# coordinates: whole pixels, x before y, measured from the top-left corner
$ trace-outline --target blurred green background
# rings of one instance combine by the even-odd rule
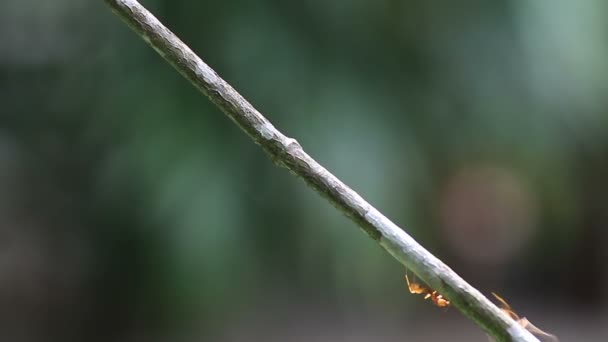
[[[10,0],[0,2],[0,336],[3,341],[487,341],[483,333],[454,309],[443,311],[406,292],[402,267],[339,212],[283,169],[276,168],[256,145],[116,17],[102,1],[57,0],[53,1]],[[608,336],[608,233],[608,3],[601,1],[430,1],[382,0],[332,1],[228,0],[222,1],[148,0],[141,2],[286,134],[295,138],[314,157],[482,292],[498,291],[523,316],[565,341],[604,341]]]

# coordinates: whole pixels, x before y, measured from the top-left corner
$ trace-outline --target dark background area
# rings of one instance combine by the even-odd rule
[[[406,291],[403,267],[331,206],[286,171],[275,167],[256,145],[116,17],[102,1],[57,0],[53,1],[9,0],[0,3],[0,340],[11,341],[487,341],[487,336],[454,309],[443,311]],[[141,2],[287,135],[296,138],[310,154],[486,295],[494,291],[506,298],[518,313],[565,341],[602,341],[608,338],[607,254],[608,232],[608,3],[601,1],[407,1],[397,0],[319,1],[241,0],[207,1],[148,0]]]

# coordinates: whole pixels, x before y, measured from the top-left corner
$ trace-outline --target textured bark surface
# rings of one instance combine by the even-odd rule
[[[452,305],[474,321],[491,336],[500,341],[538,341],[535,337],[510,318],[478,291],[466,282],[447,266],[425,249],[401,229],[307,154],[296,140],[282,134],[244,98],[196,55],[192,50],[135,0],[105,0],[111,9],[166,60],[214,103],[259,145],[263,148],[275,164],[288,169],[296,175],[300,177],[333,205],[349,217],[373,239],[383,247],[396,259],[419,276],[424,281],[451,301]]]

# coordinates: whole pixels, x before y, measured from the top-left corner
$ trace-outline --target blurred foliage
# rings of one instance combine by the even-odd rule
[[[605,1],[463,1],[457,2],[381,0],[373,1],[151,1],[142,2],[287,135],[295,137],[310,154],[483,291],[507,287],[529,296],[543,290],[543,295],[592,308],[606,303],[605,230],[607,221],[608,127],[608,46]],[[3,308],[2,314],[50,338],[143,338],[181,331],[184,336],[208,329],[202,336],[222,332],[230,321],[280,298],[310,298],[344,307],[371,304],[398,312],[406,301],[401,266],[305,185],[271,163],[253,143],[103,5],[103,1],[0,2],[0,97],[2,104],[0,135],[0,234],[5,235],[6,266],[0,267],[0,277],[8,279],[0,293],[6,303],[23,284],[64,279],[53,287],[53,296],[82,298],[74,303],[58,299],[55,308],[64,314],[50,318],[36,310],[47,297],[36,289],[21,289],[23,298],[41,298],[18,316]],[[466,253],[504,242],[510,246],[494,258]],[[35,268],[26,261],[43,250],[50,254]],[[478,235],[462,248],[456,239],[466,232]],[[57,328],[74,324],[67,316],[81,319],[82,331]],[[40,268],[60,274],[40,278]],[[577,291],[582,278],[588,291]],[[510,234],[521,227],[526,234]]]

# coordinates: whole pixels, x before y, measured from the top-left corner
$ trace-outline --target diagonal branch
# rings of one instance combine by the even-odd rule
[[[535,337],[510,318],[479,292],[460,277],[445,264],[421,246],[411,237],[307,154],[297,141],[282,134],[261,114],[234,89],[206,64],[186,45],[149,12],[135,0],[105,0],[115,14],[123,20],[167,61],[215,104],[259,145],[268,154],[275,164],[288,169],[302,179],[337,208],[343,212],[396,259],[415,273],[430,286],[446,297],[465,315],[474,321],[490,335],[500,341],[538,341]]]

